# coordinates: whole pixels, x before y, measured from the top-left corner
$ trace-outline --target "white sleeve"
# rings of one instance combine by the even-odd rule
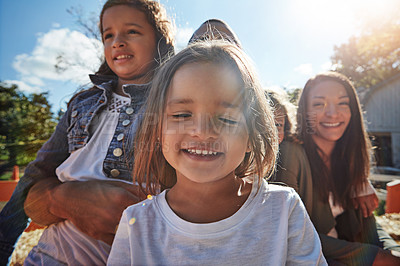
[[[357,194],[353,193],[352,197],[354,198],[368,195],[372,194],[376,194],[376,192],[374,188],[369,180],[367,180],[367,181],[363,183],[363,187],[361,191]]]
[[[126,209],[122,215],[113,243],[111,249],[110,254],[107,261],[107,265],[131,265],[131,254],[129,226],[129,220],[127,216]]]
[[[328,265],[322,253],[322,249],[319,237],[314,227],[298,194],[294,192],[293,196],[291,212],[289,215],[288,242],[288,253],[286,265]]]

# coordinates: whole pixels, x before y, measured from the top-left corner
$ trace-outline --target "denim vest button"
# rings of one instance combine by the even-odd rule
[[[117,138],[118,141],[122,141],[124,138],[124,134],[122,133],[118,135]]]
[[[126,110],[126,112],[129,116],[130,115],[134,113],[134,109],[130,107],[129,106]]]
[[[121,148],[117,148],[113,150],[113,155],[117,157],[120,157],[122,154],[123,153]]]
[[[120,175],[120,171],[116,169],[112,169],[110,172],[112,177],[116,177]]]
[[[75,110],[75,112],[74,110],[71,114],[71,117],[76,117],[78,113],[79,112]]]
[[[130,124],[130,120],[124,120],[122,123],[123,126],[128,126]]]

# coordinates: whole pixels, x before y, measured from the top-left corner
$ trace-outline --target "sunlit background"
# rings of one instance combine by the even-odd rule
[[[221,0],[161,0],[170,16],[174,18],[177,28],[177,49],[184,47],[194,30],[206,19],[217,18],[225,20],[239,36],[245,50],[254,61],[264,86],[279,86],[289,90],[301,87],[310,76],[324,70],[332,69],[331,57],[335,47],[347,42],[351,36],[357,36],[369,28],[400,15],[400,0],[282,0],[278,1],[262,0],[235,1]],[[96,22],[104,0],[75,0],[61,1],[39,0],[20,0],[14,1],[0,0],[0,81],[17,84],[21,90],[28,92],[49,92],[49,100],[53,107],[53,112],[66,107],[65,103],[80,86],[88,82],[87,74],[94,72],[99,64],[99,54],[103,51],[100,43],[84,32],[77,21],[76,13],[80,11],[85,22]],[[58,62],[59,57],[68,58],[67,62]],[[76,10],[70,14],[67,9]]]

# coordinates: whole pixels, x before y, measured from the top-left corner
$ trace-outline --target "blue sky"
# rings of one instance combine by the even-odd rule
[[[330,58],[333,54],[335,46],[346,42],[350,36],[359,34],[362,27],[369,23],[379,23],[390,12],[399,11],[400,0],[281,0],[277,1],[269,0],[160,0],[174,20],[177,27],[177,45],[178,49],[184,46],[195,29],[205,20],[211,18],[218,18],[227,22],[237,34],[241,41],[245,50],[253,60],[264,86],[277,86],[289,89],[303,86],[310,76],[324,70],[330,69]],[[101,51],[101,44],[89,39],[80,32],[74,18],[65,11],[72,7],[80,7],[86,15],[92,14],[97,17],[105,0],[65,0],[61,1],[39,0],[0,0],[0,81],[18,84],[21,90],[28,92],[49,92],[49,99],[55,111],[66,106],[65,103],[80,86],[88,82],[87,75],[98,69],[98,55]],[[58,54],[65,54],[77,66],[61,74],[54,71],[54,65]],[[85,61],[85,68],[80,63]]]

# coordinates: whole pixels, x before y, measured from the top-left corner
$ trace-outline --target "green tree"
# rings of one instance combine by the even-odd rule
[[[358,36],[354,36],[349,39],[347,43],[334,47],[334,54],[331,58],[333,64],[337,66],[337,71],[351,78],[357,88],[363,88],[367,89],[376,84],[400,72],[400,24],[397,18],[378,25],[368,27]]]
[[[297,106],[297,103],[299,99],[302,89],[303,88],[294,88],[296,89],[292,89],[288,91],[287,92],[287,93],[289,97],[290,102],[296,106]]]
[[[0,83],[0,146],[2,155],[8,157],[8,163],[2,165],[0,172],[4,171],[7,168],[16,164],[23,165],[34,159],[36,152],[41,146],[51,135],[55,128],[56,123],[53,118],[53,115],[50,109],[51,107],[47,99],[47,93],[32,94],[26,95],[18,90],[17,85]]]

